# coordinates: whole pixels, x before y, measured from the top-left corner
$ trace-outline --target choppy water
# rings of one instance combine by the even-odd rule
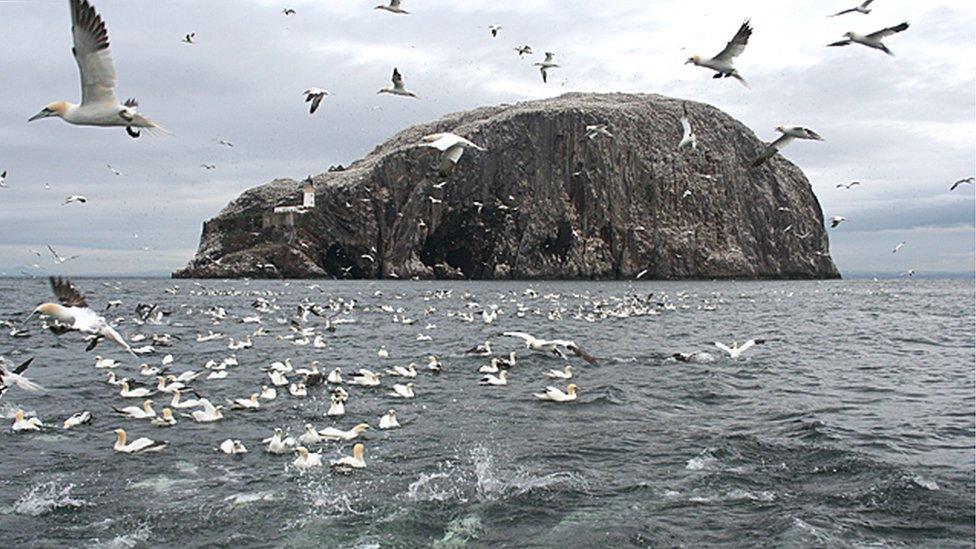
[[[0,401],[3,416],[20,406],[53,427],[39,434],[13,434],[6,419],[0,437],[0,530],[4,545],[131,547],[161,545],[391,547],[582,547],[742,545],[809,546],[972,546],[974,537],[974,289],[972,281],[676,283],[321,283],[321,290],[306,282],[181,282],[176,296],[164,291],[175,283],[164,280],[78,280],[94,307],[123,299],[124,335],[170,333],[183,339],[145,359],[155,364],[172,352],[175,373],[232,355],[225,340],[197,344],[194,335],[211,329],[239,339],[257,326],[238,322],[258,296],[272,300],[281,310],[260,315],[270,336],[258,337],[226,380],[194,382],[195,389],[215,402],[247,396],[268,380],[260,369],[289,356],[297,367],[316,358],[326,370],[425,363],[430,352],[440,357],[445,371],[438,378],[421,371],[413,402],[395,402],[382,390],[352,388],[346,417],[337,422],[323,417],[330,401],[321,387],[300,400],[280,390],[278,399],[256,413],[228,412],[224,422],[197,425],[187,418],[169,430],[111,416],[111,407],[140,402],[118,397],[76,335],[57,338],[34,327],[29,340],[0,335],[0,352],[9,358],[38,357],[26,374],[48,390],[35,396],[13,388]],[[373,424],[391,406],[398,410],[403,429],[366,434],[367,469],[352,474],[300,473],[289,466],[293,456],[266,455],[259,441],[281,426],[298,436],[304,423],[348,428],[362,420]],[[497,336],[506,329],[574,338],[602,360],[598,367],[575,362],[580,399],[566,406],[533,401],[531,393],[547,384],[542,372],[563,366],[559,358],[523,353],[518,341]],[[328,344],[327,350],[291,344],[286,320],[303,298],[356,300],[355,312],[331,334],[312,316]],[[499,351],[520,351],[508,387],[479,387],[477,368],[486,362],[460,352],[490,337]],[[768,343],[739,360],[687,365],[668,359],[673,352],[708,349],[713,340],[767,338]],[[0,280],[0,318],[16,319],[50,294],[43,281]],[[170,441],[167,451],[149,456],[115,455],[111,430],[121,425],[131,434]],[[655,315],[618,317],[624,298],[651,294],[653,303],[675,304]],[[174,312],[159,325],[135,326],[132,309],[140,301],[156,303]],[[213,452],[228,437],[242,439],[252,452],[239,459]],[[96,414],[94,425],[63,432],[63,419],[84,408]],[[495,323],[465,322],[457,313],[477,312],[491,303],[501,307]],[[120,374],[140,378],[134,361],[103,344],[97,351],[124,361]],[[325,460],[349,453],[350,443],[322,443]],[[215,304],[227,308],[228,319],[215,326],[204,312]],[[376,357],[380,344],[390,349],[390,360]],[[412,325],[392,321],[394,317],[416,319]],[[156,397],[158,411],[170,399]]]

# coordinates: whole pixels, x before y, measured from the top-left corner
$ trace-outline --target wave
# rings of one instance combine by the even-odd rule
[[[44,483],[33,486],[14,503],[13,507],[14,513],[35,517],[43,515],[58,509],[76,509],[86,505],[86,501],[71,497],[71,491],[75,488],[75,484],[61,485],[55,481],[49,481]]]

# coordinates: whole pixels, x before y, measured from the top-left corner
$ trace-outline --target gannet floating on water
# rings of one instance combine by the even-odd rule
[[[353,456],[347,456],[331,462],[331,467],[338,469],[361,469],[366,467],[364,456],[365,446],[361,443],[357,443],[353,448]]]
[[[304,470],[316,467],[322,467],[321,453],[310,453],[309,450],[304,447],[298,447],[294,450],[298,455],[292,463],[296,468]]]
[[[716,72],[713,78],[717,79],[725,77],[732,77],[738,80],[744,85],[748,86],[746,80],[742,77],[734,66],[734,59],[743,53],[747,45],[753,31],[749,20],[745,20],[733,38],[719,54],[709,59],[704,59],[698,55],[694,55],[687,60],[686,64],[693,64],[697,66],[708,68]]]
[[[373,387],[381,384],[380,377],[376,374],[366,369],[360,369],[357,374],[352,376],[349,383],[355,385],[368,386]]]
[[[828,44],[828,47],[846,46],[854,43],[859,44],[882,51],[891,56],[895,54],[881,41],[885,38],[904,31],[909,28],[909,24],[905,22],[898,25],[886,28],[867,35],[861,35],[854,32],[849,32],[845,33],[845,39],[834,43]]]
[[[474,347],[464,352],[467,354],[472,354],[480,356],[489,356],[492,354],[491,343],[490,341],[486,341],[482,344]]]
[[[273,436],[261,441],[267,444],[266,452],[274,454],[283,454],[289,452],[296,442],[290,437],[285,437],[282,428],[275,428]]]
[[[204,409],[193,411],[191,415],[194,420],[200,423],[208,423],[218,421],[223,418],[222,410],[224,406],[214,406],[208,399],[201,399],[198,404]]]
[[[342,382],[341,372],[341,368],[336,368],[330,372],[327,378],[328,383],[335,384],[341,384]]]
[[[379,425],[380,430],[387,430],[401,427],[401,426],[397,419],[395,410],[391,409],[384,415],[380,418]]]
[[[752,339],[739,346],[737,342],[733,342],[731,348],[720,342],[714,342],[714,345],[718,348],[726,352],[733,359],[737,359],[746,351],[754,346],[764,344],[766,340],[760,339]]]
[[[21,409],[17,409],[15,412],[15,420],[12,426],[13,432],[38,431],[43,427],[42,423],[37,417],[25,418],[25,412]]]
[[[124,398],[143,398],[152,395],[153,391],[144,387],[138,387],[134,389],[130,389],[129,382],[123,379],[119,395]]]
[[[403,77],[398,68],[394,68],[392,79],[392,87],[386,87],[378,91],[377,94],[389,94],[393,95],[417,98],[418,96],[413,92],[406,89],[405,86]]]
[[[219,444],[218,450],[223,453],[230,455],[243,454],[247,453],[247,449],[243,443],[239,440],[228,439]]]
[[[156,417],[156,413],[153,409],[153,401],[151,400],[145,400],[143,405],[141,408],[137,406],[130,406],[122,408],[117,408],[113,407],[114,411],[119,414],[132,419],[150,419]]]
[[[260,398],[264,400],[274,400],[277,396],[277,392],[275,388],[266,386],[262,386],[262,390],[260,394]]]
[[[539,67],[542,77],[544,83],[547,83],[548,79],[547,71],[553,68],[561,68],[560,65],[556,64],[554,60],[555,53],[551,52],[545,52],[545,59],[541,62],[533,64],[534,66]]]
[[[344,402],[339,398],[334,395],[331,399],[331,404],[329,409],[327,412],[327,416],[332,417],[340,417],[345,415]]]
[[[414,387],[413,383],[407,383],[406,385],[398,384],[393,385],[393,392],[388,394],[391,396],[408,399],[413,398],[415,396],[413,388]]]
[[[546,374],[547,377],[551,379],[556,379],[567,380],[573,377],[572,369],[572,365],[566,365],[562,371],[558,370],[549,370]]]
[[[674,353],[671,358],[672,358],[676,361],[686,363],[710,363],[715,362],[715,357],[708,353],[700,351],[695,351],[688,353]]]
[[[549,354],[553,354],[561,358],[566,358],[559,348],[564,347],[585,361],[593,365],[598,363],[597,359],[586,352],[575,342],[567,340],[544,340],[536,338],[529,334],[521,332],[504,332],[503,336],[516,337],[522,339],[525,343],[527,348],[533,351]]]
[[[377,353],[377,356],[382,359],[386,359],[390,356],[385,346],[381,346]]]
[[[428,360],[427,369],[431,372],[435,374],[439,374],[442,370],[442,365],[434,355],[429,355]]]
[[[501,370],[497,375],[489,374],[485,376],[480,380],[479,384],[485,386],[502,386],[507,385],[507,374],[508,374],[507,370]]]
[[[22,375],[33,361],[32,357],[15,368],[9,369],[10,367],[4,358],[0,356],[0,397],[10,387],[14,385],[24,390],[34,392],[42,390],[41,386],[28,379]]]
[[[314,444],[318,444],[322,442],[322,438],[312,424],[306,424],[303,433],[299,438],[300,443],[307,446]]]
[[[486,151],[487,149],[477,145],[469,140],[452,133],[438,133],[424,136],[417,147],[429,147],[441,151],[438,167],[439,174],[445,178],[453,168],[457,165],[464,153],[464,149],[471,148],[480,151]]]
[[[268,373],[273,386],[279,387],[289,385],[289,381],[285,375],[279,371],[275,370]]]
[[[499,363],[498,358],[492,358],[489,365],[485,365],[480,367],[478,371],[479,373],[492,374],[500,372]]]
[[[351,429],[347,431],[343,431],[336,428],[331,427],[318,431],[318,434],[322,439],[330,441],[350,441],[355,439],[371,427],[365,423],[361,423],[356,425]]]
[[[65,420],[63,424],[63,429],[68,430],[84,424],[88,424],[92,422],[93,416],[88,410],[73,414],[73,415]]]
[[[683,133],[682,138],[678,146],[679,150],[688,147],[693,150],[697,150],[697,137],[694,133],[691,126],[686,105],[683,109],[683,114],[679,120],[682,128]]]
[[[228,400],[228,401],[234,409],[240,409],[255,410],[261,407],[259,400],[259,393],[253,393],[249,398],[245,399],[237,398],[239,399]]]
[[[303,92],[307,103],[310,103],[310,115],[314,115],[325,97],[331,95],[331,93],[325,89],[312,87]]]
[[[555,402],[566,402],[576,400],[577,396],[577,386],[574,384],[569,384],[565,393],[559,389],[554,387],[546,387],[545,392],[533,394],[537,399]]]
[[[82,103],[77,105],[62,101],[51,103],[28,121],[51,117],[58,117],[71,124],[81,126],[124,127],[131,137],[137,138],[141,135],[139,129],[164,131],[157,124],[141,115],[137,110],[138,102],[132,98],[121,104],[115,96],[117,77],[111,53],[108,32],[103,21],[88,0],[70,0],[73,42],[73,53],[79,68],[82,86]]]
[[[113,369],[118,367],[122,364],[113,359],[109,358],[104,358],[100,355],[96,355],[94,367],[98,369]],[[121,385],[121,381],[117,384]]]
[[[127,435],[125,430],[120,428],[114,431],[117,437],[116,442],[113,447],[116,452],[132,454],[139,453],[144,453],[160,451],[166,448],[169,444],[165,441],[157,442],[145,437],[141,437],[126,445]]]
[[[292,396],[297,397],[303,397],[307,396],[307,388],[303,382],[299,382],[293,383],[289,386],[289,392]]]
[[[161,411],[160,415],[150,420],[151,424],[158,427],[170,427],[176,425],[177,421],[173,414],[172,410],[169,408],[165,408]]]
[[[55,295],[62,304],[45,303],[35,308],[25,323],[35,314],[47,315],[57,321],[59,330],[73,330],[97,336],[88,346],[87,350],[93,349],[101,339],[107,338],[116,343],[132,354],[132,349],[122,337],[105,319],[90,308],[84,297],[70,281],[56,277],[51,277],[50,282]]]
[[[867,15],[871,13],[871,9],[869,7],[875,0],[865,0],[864,2],[857,6],[853,8],[847,9],[828,16],[829,17],[835,17],[849,13],[859,13]]]
[[[775,129],[783,135],[768,145],[760,155],[752,161],[752,167],[759,167],[796,139],[823,141],[825,140],[815,132],[807,128],[795,126],[779,126]]]
[[[410,363],[406,368],[401,366],[394,366],[393,369],[387,369],[386,372],[388,375],[402,377],[410,379],[417,377],[418,373],[416,369],[416,365],[414,363]]]
[[[390,2],[388,5],[384,4],[377,5],[374,9],[387,11],[396,14],[409,14],[409,12],[401,8],[402,0],[390,0]]]

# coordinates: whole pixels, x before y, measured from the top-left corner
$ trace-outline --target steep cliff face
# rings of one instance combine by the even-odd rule
[[[821,208],[801,170],[778,155],[759,169],[750,167],[750,160],[764,146],[748,128],[712,106],[654,95],[572,94],[553,99],[477,109],[405,130],[345,170],[316,175],[316,208],[304,213],[271,213],[276,206],[302,204],[302,182],[281,179],[247,191],[205,225],[198,254],[176,277],[271,277],[535,279],[630,279],[645,271],[644,278],[832,278],[840,276],[830,256]],[[414,147],[422,135],[452,131],[488,148],[487,152],[467,151],[452,174],[442,179],[437,172],[438,151]],[[682,134],[678,120],[686,106],[700,144],[697,151],[677,149]],[[615,137],[584,138],[586,125],[606,124]]]

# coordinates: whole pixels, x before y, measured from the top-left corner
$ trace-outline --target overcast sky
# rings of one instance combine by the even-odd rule
[[[68,0],[0,1],[0,172],[8,169],[7,188],[0,190],[0,273],[113,274],[170,271],[183,267],[196,250],[202,224],[242,191],[278,177],[300,178],[357,159],[404,127],[482,105],[545,98],[568,92],[653,92],[714,104],[753,128],[762,139],[772,140],[777,124],[801,124],[817,130],[827,141],[794,143],[784,153],[808,175],[828,217],[841,214],[851,221],[830,232],[832,253],[841,271],[974,271],[976,198],[972,185],[948,192],[952,181],[975,174],[976,147],[976,8],[968,1],[877,0],[870,15],[853,14],[828,20],[825,15],[856,4],[857,0],[718,1],[616,0],[403,0],[411,15],[401,16],[374,10],[375,0],[93,0],[109,28],[119,79],[118,97],[138,97],[143,113],[168,127],[174,137],[131,139],[122,131],[73,127],[55,119],[26,122],[49,101],[80,99],[77,69],[71,54]],[[737,65],[753,87],[746,89],[733,80],[714,81],[706,70],[682,64],[692,54],[715,55],[749,16],[756,31]],[[911,24],[909,31],[886,39],[896,58],[863,47],[825,48],[846,31],[870,32],[905,21]],[[545,86],[528,58],[520,60],[512,48],[518,43],[557,53],[560,65]],[[419,101],[376,95],[396,65],[405,75],[408,87],[422,96]],[[300,92],[314,85],[334,92],[315,117],[309,117]],[[45,247],[81,258],[56,267]],[[69,193],[88,196],[89,204],[60,205]],[[499,38],[490,38],[489,24],[503,25]],[[851,190],[835,189],[836,183],[864,182]],[[188,32],[196,32],[196,45],[180,43]],[[234,142],[234,149],[215,144],[215,137]],[[298,13],[288,18],[280,12],[288,5]],[[901,240],[908,243],[897,255],[890,252]],[[106,163],[124,173],[115,177]]]

